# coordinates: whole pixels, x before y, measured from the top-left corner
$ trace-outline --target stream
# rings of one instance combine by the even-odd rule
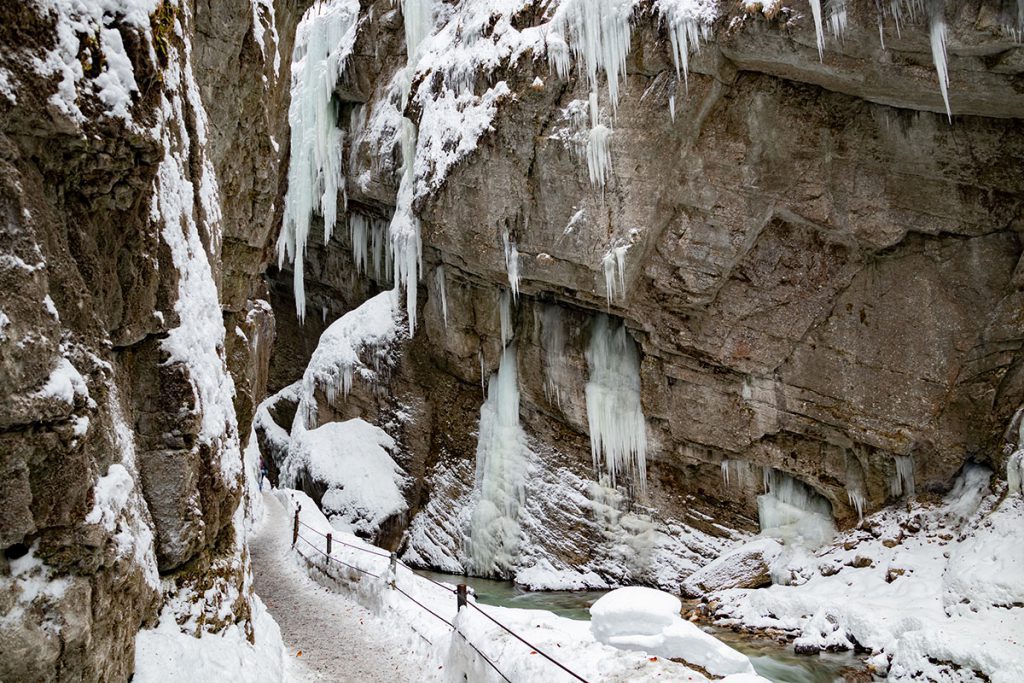
[[[776,683],[833,683],[848,680],[843,676],[851,670],[864,672],[863,661],[852,653],[824,653],[814,656],[799,656],[794,653],[792,645],[780,643],[772,639],[739,633],[729,629],[704,626],[703,629],[749,657],[757,673]],[[416,569],[416,573],[434,580],[454,584],[465,583],[473,590],[479,603],[494,606],[547,610],[564,617],[579,620],[589,620],[589,607],[607,592],[603,591],[528,591],[510,582],[455,575]],[[872,680],[869,678],[859,678],[855,680]]]

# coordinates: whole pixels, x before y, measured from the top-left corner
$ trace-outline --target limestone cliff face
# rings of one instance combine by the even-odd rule
[[[601,119],[610,129],[611,171],[603,188],[593,185],[571,115],[592,89],[577,67],[562,79],[536,49],[480,67],[467,79],[476,97],[502,80],[509,88],[477,144],[413,204],[422,222],[424,272],[419,284],[420,324],[385,399],[358,396],[335,410],[340,418],[386,411],[388,401],[410,406],[417,419],[403,431],[410,472],[457,471],[474,457],[475,440],[462,436],[482,400],[480,377],[496,370],[500,354],[499,290],[510,287],[502,235],[518,246],[521,295],[513,313],[524,425],[539,449],[584,479],[593,479],[584,391],[588,370],[584,354],[593,315],[606,311],[623,319],[642,352],[641,382],[648,441],[648,495],[641,501],[656,518],[684,520],[695,507],[734,529],[751,529],[764,466],[790,473],[826,496],[840,525],[856,523],[855,498],[863,497],[867,513],[894,501],[895,456],[911,456],[918,490],[942,490],[968,459],[1002,467],[1010,421],[1024,391],[1022,243],[1024,103],[1020,95],[1021,47],[1003,27],[1017,14],[1007,2],[946,3],[950,121],[938,83],[926,16],[905,17],[898,36],[892,16],[878,17],[876,2],[847,1],[841,38],[827,32],[821,59],[809,4],[794,1],[777,13],[741,12],[727,2],[691,61],[686,82],[677,74],[667,24],[650,3],[638,3],[632,17],[632,42],[614,114],[601,84]],[[345,151],[350,211],[387,219],[395,205],[400,161],[395,138],[383,146],[375,118],[394,105],[393,76],[405,63],[400,18],[382,1],[371,5],[335,94],[343,111],[356,110]],[[275,390],[297,379],[323,324],[386,284],[357,275],[346,230],[341,224],[326,247],[313,236],[306,266],[311,311],[303,328],[289,314],[291,272],[271,276],[286,352],[278,355],[270,370]],[[554,305],[568,329],[557,401],[547,389],[542,317]],[[509,18],[496,13],[478,40],[497,44],[550,19],[540,4],[524,2]],[[442,97],[449,65],[440,57],[414,76],[433,98]],[[607,292],[606,255],[624,248],[623,290]],[[428,479],[413,494],[418,502],[453,498],[451,487]],[[414,95],[404,114],[426,127],[431,109]],[[444,9],[436,30],[453,32],[466,13]],[[448,320],[442,314],[436,269],[444,265]],[[461,479],[463,492],[472,486],[471,467]],[[564,547],[550,550],[581,566]],[[417,166],[418,179],[433,169]]]
[[[261,400],[274,324],[268,305],[256,302],[279,177],[277,156],[269,151],[286,126],[280,75],[273,52],[291,47],[274,35],[271,5],[239,2],[156,2],[143,10],[133,3],[73,7],[66,3],[6,3],[0,11],[0,323],[0,474],[0,680],[127,680],[133,669],[136,631],[154,623],[167,600],[196,607],[190,618],[174,612],[185,630],[213,630],[249,619],[248,562],[239,532],[244,484],[242,453],[254,402]],[[295,10],[289,2],[278,15],[282,37],[294,34]]]

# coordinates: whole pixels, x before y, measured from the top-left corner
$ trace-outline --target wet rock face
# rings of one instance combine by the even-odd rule
[[[486,82],[505,79],[514,96],[505,100],[474,152],[457,164],[439,188],[415,204],[422,221],[425,273],[420,285],[421,349],[430,356],[429,370],[417,379],[435,418],[446,411],[431,393],[452,376],[469,387],[496,369],[500,352],[497,291],[508,285],[501,235],[508,230],[519,250],[523,294],[514,314],[523,410],[526,431],[586,468],[585,347],[590,316],[606,309],[623,318],[641,349],[643,402],[649,445],[649,501],[665,514],[679,514],[681,491],[711,504],[735,505],[725,516],[742,529],[754,512],[762,465],[791,473],[826,496],[841,526],[857,522],[849,490],[863,496],[867,512],[893,501],[894,456],[911,456],[918,488],[945,488],[967,458],[1001,465],[1005,428],[1024,390],[1021,345],[1022,176],[1024,102],[1017,95],[1020,48],[995,25],[1004,8],[978,0],[948,10],[951,124],[945,114],[925,25],[919,19],[880,45],[874,2],[850,2],[845,40],[828,39],[820,60],[810,10],[802,5],[771,19],[726,8],[713,37],[692,60],[687,89],[677,80],[666,32],[651,12],[636,13],[628,69],[611,135],[612,176],[602,192],[591,185],[585,160],[565,143],[566,107],[589,96],[585,77],[557,78],[541,59],[498,68]],[[336,93],[341,101],[366,103],[368,119],[385,104],[388,81],[403,59],[399,24],[367,22]],[[394,202],[397,154],[357,131],[346,147],[350,203],[387,213]],[[548,303],[561,307],[581,329],[566,349],[561,405],[553,404],[545,390],[543,351],[531,320]],[[624,290],[608,301],[602,260],[610,248],[626,243]],[[314,267],[306,288],[328,287],[358,301],[362,296],[340,271]],[[342,263],[348,246],[341,237],[313,255],[315,263]],[[442,263],[447,274],[448,319],[443,319],[433,272]],[[740,462],[750,476],[723,482],[722,461]],[[444,457],[473,458],[471,445]],[[298,374],[281,372],[281,387]]]

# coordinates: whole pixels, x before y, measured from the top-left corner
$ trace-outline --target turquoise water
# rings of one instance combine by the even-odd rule
[[[794,653],[792,646],[769,639],[747,635],[719,628],[704,629],[749,657],[758,674],[776,683],[832,683],[845,681],[844,673],[850,669],[863,671],[863,662],[851,653],[822,654],[815,656],[799,656]],[[417,574],[451,584],[465,583],[475,592],[477,600],[483,605],[547,610],[564,617],[580,620],[589,620],[589,607],[606,592],[602,591],[527,591],[510,582],[485,579],[420,570],[415,570]]]

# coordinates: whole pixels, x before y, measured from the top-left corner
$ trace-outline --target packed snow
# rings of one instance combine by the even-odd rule
[[[287,507],[289,518],[300,504],[301,534],[290,557],[319,582],[352,597],[392,625],[395,644],[407,648],[412,633],[420,637],[425,680],[455,681],[542,680],[575,680],[542,655],[541,651],[587,680],[651,681],[656,680],[706,681],[704,674],[639,647],[620,648],[598,641],[590,622],[563,618],[546,611],[478,606],[457,610],[453,586],[434,583],[413,573],[400,563],[392,574],[387,553],[332,527],[308,497],[299,492],[283,490],[275,493]],[[665,646],[667,651],[686,652],[703,635],[702,646],[711,650],[700,653],[709,661],[731,661],[739,669],[741,657],[749,669],[749,660],[706,634],[673,635],[680,623],[673,623],[665,630],[675,641]],[[733,674],[721,679],[729,683],[765,683],[752,673]],[[327,561],[324,535],[332,531],[335,541],[331,555],[336,561]],[[531,646],[523,644],[488,618],[489,616],[525,638]],[[473,595],[468,600],[476,606]]]

